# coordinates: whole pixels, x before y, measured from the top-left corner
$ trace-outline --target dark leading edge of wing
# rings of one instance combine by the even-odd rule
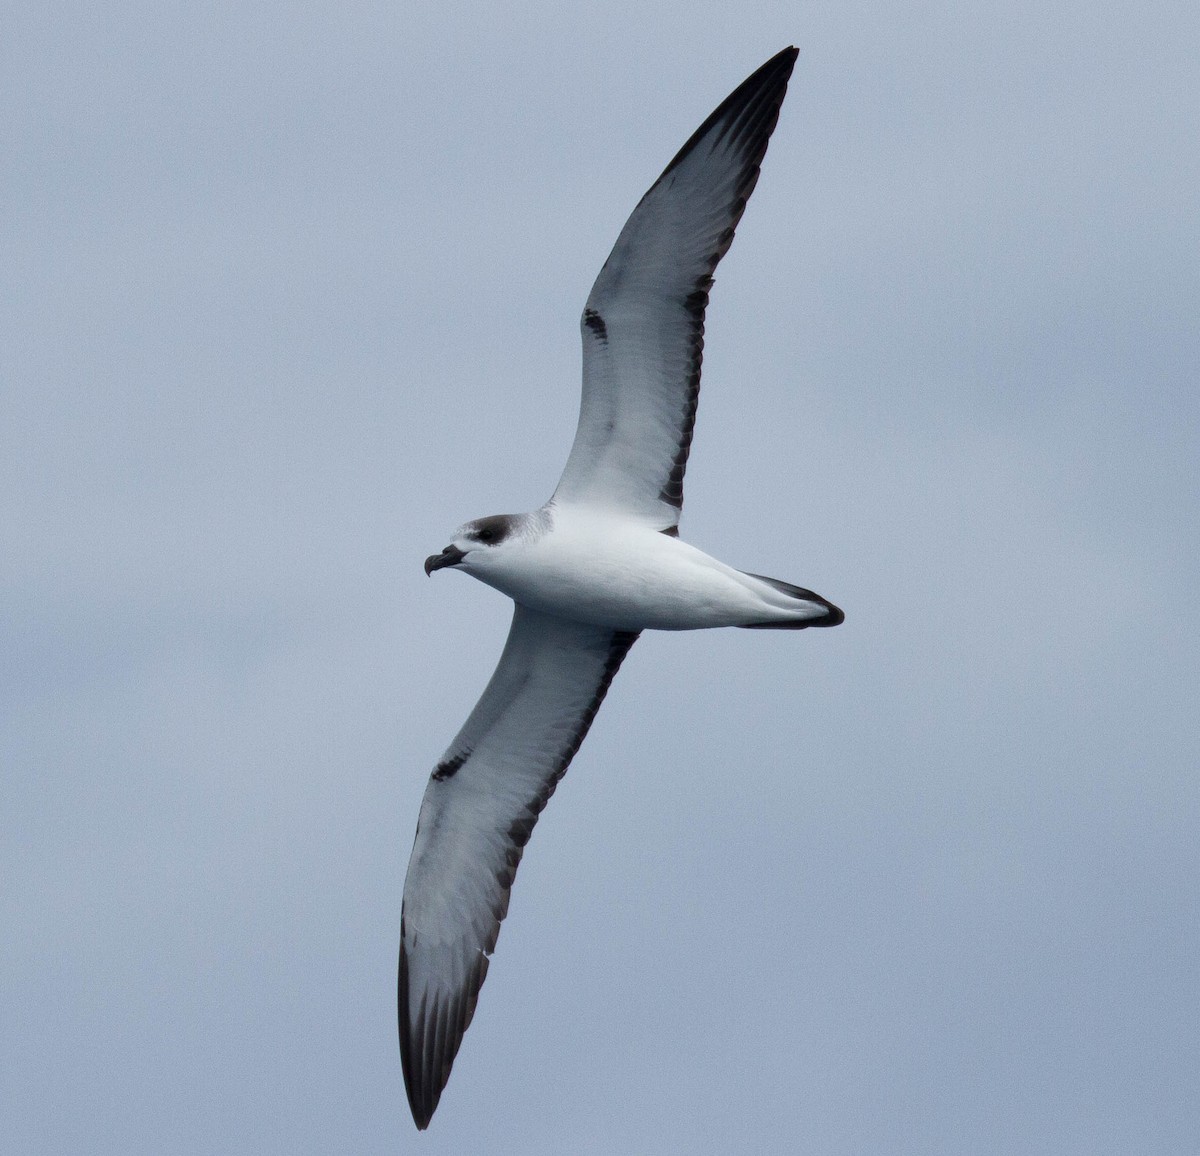
[[[590,293],[582,318],[584,358],[583,390],[578,431],[554,499],[605,506],[642,517],[663,530],[678,521],[698,399],[706,308],[714,270],[729,247],[757,178],[798,51],[790,47],[767,62],[736,89],[694,133],[633,211]]]
[[[637,636],[548,617],[518,606],[500,663],[474,711],[432,774],[424,798],[405,885],[398,978],[398,1014],[400,1049],[409,1102],[417,1127],[426,1128],[434,1112],[464,1034],[472,1018],[523,850],[539,815],[587,733],[614,675]]]

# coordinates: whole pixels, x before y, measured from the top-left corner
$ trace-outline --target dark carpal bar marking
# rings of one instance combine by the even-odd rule
[[[440,762],[437,766],[430,777],[435,781],[441,782],[453,777],[466,761],[469,756],[469,751]]]
[[[585,308],[583,315],[583,321],[586,327],[602,342],[607,342],[608,338],[607,327],[603,317],[596,311],[590,308]]]

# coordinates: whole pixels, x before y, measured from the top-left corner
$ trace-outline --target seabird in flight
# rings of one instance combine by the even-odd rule
[[[409,1102],[418,1129],[428,1126],[477,1003],[523,850],[540,813],[583,740],[618,668],[643,629],[682,630],[726,626],[785,629],[834,626],[844,621],[840,609],[808,589],[731,568],[678,538],[684,476],[697,407],[705,316],[714,269],[729,247],[758,175],[798,51],[788,47],[753,73],[702,123],[635,208],[593,286],[582,315],[583,389],[577,433],[558,487],[546,505],[530,513],[484,517],[461,526],[447,547],[425,561],[426,572],[456,568],[500,590],[515,602],[512,624],[498,667],[468,719],[433,771],[422,803],[403,896],[398,984],[400,1049]]]

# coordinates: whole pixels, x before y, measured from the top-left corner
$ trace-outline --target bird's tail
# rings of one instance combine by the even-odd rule
[[[778,610],[785,612],[787,616],[738,624],[743,628],[758,629],[803,629],[809,627],[829,627],[841,624],[844,620],[844,614],[841,609],[812,591],[783,581],[746,572],[746,576],[768,585],[776,595],[771,601]],[[777,595],[785,595],[782,601]]]

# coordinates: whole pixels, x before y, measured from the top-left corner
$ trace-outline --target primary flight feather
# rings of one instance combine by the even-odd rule
[[[731,93],[691,137],[635,208],[593,286],[582,315],[583,387],[578,429],[562,476],[552,499],[533,513],[484,517],[460,527],[450,545],[425,561],[425,570],[460,569],[510,596],[516,607],[500,662],[481,698],[431,775],[421,807],[403,898],[398,986],[400,1050],[409,1102],[418,1128],[429,1125],[483,984],[519,862],[537,818],[582,742],[622,660],[643,629],[682,630],[721,626],[788,629],[838,625],[843,612],[808,589],[734,569],[683,542],[678,535],[684,478],[698,398],[705,314],[713,272],[729,246],[756,181],[798,51],[789,47],[772,58]]]

